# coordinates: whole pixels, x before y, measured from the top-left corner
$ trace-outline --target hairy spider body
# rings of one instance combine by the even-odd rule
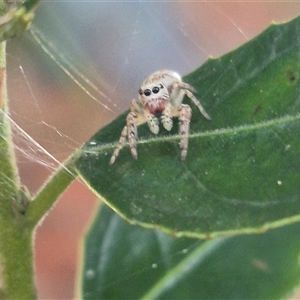
[[[187,155],[189,127],[192,111],[189,105],[182,103],[184,96],[187,95],[198,108],[202,114],[206,119],[210,120],[209,116],[205,111],[201,104],[194,95],[195,91],[193,87],[186,83],[182,82],[181,77],[176,72],[168,70],[162,70],[152,74],[143,82],[139,91],[139,96],[138,100],[133,100],[131,104],[130,111],[126,119],[126,125],[123,129],[117,146],[114,151],[110,160],[110,164],[114,163],[127,138],[128,138],[129,145],[133,158],[137,159],[136,138],[137,140],[137,126],[147,122],[150,130],[153,134],[158,134],[159,130],[159,117],[164,128],[169,131],[172,129],[173,125],[172,117],[179,117],[179,131],[181,138],[180,144],[181,152],[181,159],[184,161]]]

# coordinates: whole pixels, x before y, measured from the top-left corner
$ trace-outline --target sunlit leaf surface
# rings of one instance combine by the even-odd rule
[[[204,65],[183,79],[196,88],[200,100],[212,118],[211,122],[203,118],[192,103],[193,112],[187,161],[181,162],[180,157],[178,125],[169,133],[162,129],[157,137],[152,135],[146,125],[139,126],[138,160],[132,159],[128,146],[124,147],[114,165],[109,166],[109,160],[124,125],[127,112],[101,130],[85,145],[83,152],[76,165],[80,175],[100,197],[107,204],[130,222],[153,228],[158,228],[173,234],[200,237],[210,237],[228,234],[259,231],[289,223],[299,220],[300,206],[300,90],[299,86],[300,54],[300,17],[284,25],[273,25],[256,38],[234,51],[217,59],[209,59]]]
[[[299,223],[287,226],[259,235],[248,235],[231,238],[220,238],[205,242],[196,239],[180,238],[175,238],[154,230],[147,230],[127,223],[108,208],[103,206],[85,240],[85,258],[82,276],[82,290],[81,299],[226,299],[283,299],[290,295],[298,284],[300,272],[299,264],[300,228]]]

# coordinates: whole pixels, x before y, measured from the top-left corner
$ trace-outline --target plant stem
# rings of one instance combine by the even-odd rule
[[[30,202],[30,198],[21,186],[13,147],[8,105],[6,78],[6,61],[5,50],[6,44],[5,40],[13,37],[21,33],[28,28],[34,16],[34,11],[41,0],[26,0],[15,12],[6,1],[0,0],[0,18],[7,12],[6,18],[1,18],[0,27],[0,143],[0,274],[0,299],[36,299],[36,293],[34,280],[33,255],[33,247],[32,243],[35,227],[57,199],[60,194],[70,183],[75,177],[65,168],[61,167],[37,197],[39,201]],[[29,213],[25,215],[28,202],[33,205],[28,207]]]
[[[32,242],[32,230],[27,230],[24,224],[24,217],[20,214],[16,208],[16,204],[19,200],[20,190],[20,185],[14,153],[12,147],[12,140],[8,112],[6,77],[5,41],[0,44],[0,101],[2,110],[0,112],[0,259],[2,275],[0,298],[7,299],[36,299],[34,283],[33,263]]]
[[[0,299],[14,299],[18,300],[23,299],[36,299],[36,293],[34,280],[32,240],[32,230],[27,230],[22,226],[22,222],[16,222],[11,224],[7,225],[7,230],[5,233],[1,232],[1,261],[2,267],[3,285],[0,297]]]

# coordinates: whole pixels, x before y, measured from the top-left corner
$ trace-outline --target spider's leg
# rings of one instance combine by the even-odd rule
[[[170,103],[168,103],[165,108],[161,117],[161,121],[165,129],[169,131],[172,129],[173,125],[173,123],[171,115],[171,108],[172,108]]]
[[[184,160],[186,159],[188,146],[188,142],[189,128],[192,111],[189,105],[183,104],[181,104],[178,109],[179,111],[179,131],[181,138],[180,144],[181,152],[181,159]]]
[[[184,89],[185,93],[199,109],[201,113],[206,119],[211,120],[211,118],[207,113],[201,104],[200,101],[196,98],[192,92],[186,89]]]
[[[135,112],[130,112],[127,117],[126,119],[127,125],[128,131],[127,129],[128,136],[128,140],[131,153],[134,159],[137,159],[136,138],[137,140],[137,125],[136,120],[138,117]]]
[[[122,149],[126,139],[128,128],[127,130],[127,126],[125,126],[122,131],[121,134],[120,138],[118,142],[117,146],[114,151],[112,155],[109,163],[110,165],[114,164],[115,161],[118,156],[121,149]]]
[[[181,103],[184,95],[187,95],[192,101],[199,109],[202,114],[206,119],[211,120],[211,118],[205,110],[198,99],[195,97],[193,93],[196,93],[196,91],[193,87],[186,83],[182,82],[174,82],[172,86],[172,93],[174,90],[174,93],[179,90],[178,95],[176,100],[177,104]]]
[[[158,134],[159,130],[159,125],[158,125],[159,123],[157,118],[151,114],[147,112],[144,112],[145,116],[146,120],[147,118],[147,123],[149,128],[152,133],[157,134]]]
[[[110,165],[112,165],[115,161],[118,156],[120,151],[123,147],[126,140],[126,137],[128,137],[128,140],[131,152],[133,158],[137,159],[136,141],[137,137],[137,122],[142,123],[142,120],[139,120],[138,115],[134,112],[131,111],[127,116],[126,121],[127,124],[123,129],[119,140],[117,146],[114,151],[110,160]]]
[[[195,87],[193,87],[187,83],[183,82],[175,82],[174,84],[181,89],[184,89],[189,91],[193,93],[197,93],[197,91],[193,88]]]

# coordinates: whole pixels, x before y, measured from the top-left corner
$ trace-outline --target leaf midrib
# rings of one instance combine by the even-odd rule
[[[194,138],[214,136],[229,135],[249,131],[253,131],[270,127],[277,125],[288,123],[292,123],[292,122],[300,120],[300,112],[295,115],[285,115],[285,116],[266,121],[262,121],[254,124],[248,124],[230,128],[223,128],[211,130],[200,132],[192,133],[189,135],[189,139],[194,139]],[[180,134],[165,136],[155,136],[145,139],[139,139],[136,144],[145,144],[162,141],[176,141],[181,139]],[[110,150],[116,148],[117,142],[115,143],[109,143],[104,145],[98,146],[91,146],[92,149],[85,148],[83,151],[85,153],[98,153],[106,150]],[[128,144],[125,144],[123,148],[128,147]]]

